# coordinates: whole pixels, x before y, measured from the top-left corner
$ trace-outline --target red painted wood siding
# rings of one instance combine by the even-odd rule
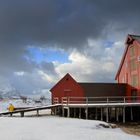
[[[69,96],[74,97],[84,97],[84,93],[80,85],[68,74],[65,75],[67,76],[65,76],[51,89],[52,95],[52,100],[56,97],[58,97],[59,101],[59,103],[61,102],[61,98],[64,97],[71,97]]]
[[[126,83],[128,84],[127,89],[126,95],[129,96],[131,96],[131,89],[137,89],[138,93],[137,95],[140,96],[140,61],[138,61],[138,57],[140,57],[140,45],[135,39],[131,45],[129,45],[129,46],[123,62],[120,72],[117,77],[116,79],[118,82],[119,83]],[[137,85],[133,86],[132,81],[132,76],[135,75],[136,75],[137,79]],[[130,64],[132,60],[134,60],[136,64],[136,69],[134,70],[131,69],[131,64]],[[133,55],[131,55],[131,47],[134,47],[135,50]]]

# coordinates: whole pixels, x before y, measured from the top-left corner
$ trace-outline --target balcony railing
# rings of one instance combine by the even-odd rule
[[[109,97],[63,97],[60,99],[56,97],[53,100],[53,104],[61,103],[62,104],[98,104],[111,103],[109,104],[114,103],[140,103],[140,96],[116,96],[112,97],[113,96]]]

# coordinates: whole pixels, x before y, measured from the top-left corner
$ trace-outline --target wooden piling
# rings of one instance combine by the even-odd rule
[[[108,106],[106,109],[106,122],[110,121],[109,120],[109,119],[108,116],[109,118],[108,113]]]
[[[57,115],[57,108],[55,106],[54,111],[54,115]]]
[[[97,116],[97,112],[98,114],[97,110],[97,106],[95,109],[95,119],[96,121],[98,117]]]
[[[37,110],[37,116],[39,116],[39,110]]]
[[[85,108],[86,118],[87,120],[88,118],[88,108],[89,107]]]
[[[74,118],[76,118],[76,108],[74,108]]]
[[[67,111],[67,116],[69,119],[70,115],[70,108],[68,106]]]
[[[22,111],[21,113],[20,111],[21,117],[24,117],[24,112]]]
[[[81,120],[81,108],[79,108],[79,117]]]
[[[103,108],[101,108],[101,121],[103,121]]]
[[[118,108],[116,108],[116,120],[118,123],[119,119],[119,115]]]
[[[64,117],[64,107],[62,107],[62,117]]]
[[[123,108],[123,123],[125,123],[125,105]]]
[[[132,107],[130,107],[131,117],[131,121],[133,121],[133,112]]]

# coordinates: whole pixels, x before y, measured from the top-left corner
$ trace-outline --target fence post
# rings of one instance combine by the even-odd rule
[[[63,96],[61,99],[61,103],[63,106]]]
[[[88,106],[88,97],[86,97],[86,103]]]
[[[126,101],[125,96],[124,98],[124,104]]]
[[[108,96],[107,98],[107,104],[109,101]]]
[[[69,97],[67,97],[67,107],[69,104]]]

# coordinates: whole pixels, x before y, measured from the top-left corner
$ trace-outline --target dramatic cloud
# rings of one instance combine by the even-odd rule
[[[128,29],[131,27],[135,32],[139,27],[139,16],[140,10],[138,6],[140,2],[139,0],[130,1],[132,0],[116,0],[118,1],[112,0],[103,1],[99,0],[76,0],[78,1],[72,0],[71,1],[65,0],[39,0],[41,1],[35,0],[26,0],[22,1],[16,0],[11,1],[9,0],[0,0],[0,20],[1,18],[0,27],[0,37],[1,43],[14,46],[18,46],[29,44],[58,44],[61,46],[67,47],[67,45],[72,47],[85,42],[87,38],[94,37],[92,38],[97,38],[101,37],[102,33],[105,32],[105,28],[109,26],[111,28],[116,28],[116,30]],[[133,21],[137,20],[137,22]]]
[[[118,59],[118,57],[120,54],[120,50],[122,50],[122,45],[124,45],[120,42],[116,42],[112,44],[109,48],[104,46],[104,44],[100,41],[98,42],[93,40],[89,40],[85,51],[84,49],[84,53],[80,53],[79,51],[75,50],[70,54],[69,59],[70,62],[61,64],[60,63],[57,67],[56,65],[56,70],[61,76],[68,72],[73,74],[79,81],[94,82],[113,82],[114,80],[114,76],[117,69],[118,64],[120,60],[120,56]]]
[[[99,0],[19,0],[0,0],[0,78],[1,82],[10,84],[19,90],[24,93],[31,93],[36,90],[40,91],[40,89],[48,89],[63,75],[68,72],[72,73],[76,78],[77,80],[84,81],[96,81],[107,82],[114,81],[114,76],[118,66],[124,47],[124,42],[127,34],[140,34],[140,15],[139,17],[140,10],[139,6],[140,2],[139,0],[105,0],[107,1]],[[34,50],[43,49],[48,48],[54,49],[57,56],[51,51],[50,53],[54,59],[50,59],[50,56],[44,58],[45,53],[41,52],[37,53]],[[57,54],[62,50],[66,56],[62,55],[61,61],[56,57],[61,57]],[[28,49],[31,45],[34,49]],[[67,54],[68,60],[65,59]],[[32,51],[33,55],[29,52]]]

